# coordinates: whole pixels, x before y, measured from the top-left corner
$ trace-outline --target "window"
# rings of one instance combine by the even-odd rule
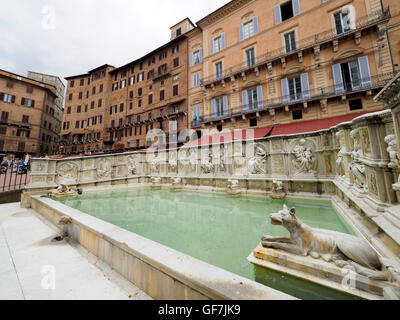
[[[138,88],[138,96],[141,96],[142,94],[142,88]]]
[[[249,121],[250,128],[251,127],[257,127],[257,118],[251,118]]]
[[[221,117],[225,115],[224,109],[227,109],[223,107],[227,104],[227,96],[223,97],[212,100],[212,114],[214,118],[217,117]]]
[[[336,32],[338,35],[349,31],[351,30],[350,25],[350,18],[347,11],[343,11],[334,15],[334,17],[336,28]]]
[[[200,73],[197,73],[193,74],[193,87],[197,87],[200,86]]]
[[[302,111],[303,110],[293,110],[292,113],[292,119],[295,120],[299,120],[303,118]]]
[[[252,36],[256,33],[255,30],[255,20],[253,20],[244,24],[243,25],[243,38],[246,39]]]
[[[258,98],[257,89],[255,88],[253,89],[247,90],[248,108],[250,110],[257,109],[258,107]],[[262,101],[262,98],[261,99]]]
[[[73,94],[71,92],[69,95],[69,101],[71,101],[73,97]]]
[[[162,60],[166,58],[167,56],[167,52],[165,51],[166,52],[162,52],[159,56],[159,60]]]
[[[101,107],[102,105],[102,99],[99,99],[98,102],[98,107]]]
[[[120,112],[123,112],[124,110],[124,104],[122,104],[124,103],[120,104]]]
[[[217,125],[217,128],[218,132],[222,132],[223,128],[223,126],[221,125]]]
[[[0,135],[6,135],[7,131],[7,127],[0,127]]]
[[[167,64],[164,64],[158,67],[158,73],[159,75],[163,75],[163,74],[167,73]]]
[[[148,97],[148,104],[152,104],[153,102],[153,98],[152,94],[149,94]]]
[[[288,79],[289,91],[290,99],[291,101],[300,100],[302,96],[301,80],[300,77],[296,77],[294,78]]]
[[[215,64],[216,74],[216,78],[218,79],[222,78],[223,74],[222,66],[222,62],[219,62]]]
[[[179,58],[175,58],[173,61],[173,65],[174,67],[178,67],[179,65]]]
[[[341,64],[342,77],[344,84],[345,90],[348,91],[356,90],[360,89],[361,85],[360,72],[359,65],[357,60],[356,60],[354,61],[353,61]]]
[[[192,65],[196,65],[200,63],[201,63],[202,59],[202,53],[200,48],[199,50],[198,50],[194,52],[193,51],[192,60]]]
[[[140,98],[138,101],[138,107],[141,107],[142,105],[142,101]]]
[[[254,48],[247,50],[246,53],[246,61],[247,67],[250,67],[254,65],[255,63],[255,55]]]
[[[114,83],[113,83],[112,87],[112,91],[118,90],[118,82]]]
[[[34,101],[30,99],[24,98],[22,98],[21,101],[21,105],[29,107],[33,107],[34,105]]]
[[[71,107],[67,107],[67,114],[70,114],[71,112]]]
[[[178,94],[178,85],[174,85],[173,88],[173,96],[177,96]]]
[[[289,0],[291,1],[285,3],[281,5],[277,5],[274,9],[275,24],[280,24],[280,23],[300,14],[300,1],[298,0]]]
[[[176,31],[176,35],[177,37],[181,35],[181,28],[178,28]]]
[[[162,90],[160,92],[160,101],[163,101],[165,98],[165,92],[166,91]]]
[[[140,82],[144,80],[144,72],[138,74],[138,78],[137,82]]]
[[[77,106],[77,113],[80,113],[81,111],[81,106]]]
[[[29,94],[33,93],[33,87],[27,87],[27,93],[31,93]]]
[[[101,84],[99,90],[100,93],[103,92],[103,84]]]
[[[74,86],[74,80],[71,80],[70,83],[70,88],[73,88]]]
[[[97,123],[100,124],[102,123],[102,116],[100,115],[101,116],[97,116]]]
[[[93,101],[91,101],[91,107],[89,108],[94,109],[95,102]],[[85,112],[87,112],[86,109]]]
[[[152,70],[148,72],[147,77],[148,80],[151,79],[155,78],[154,77],[154,70]]]
[[[96,87],[93,87],[92,90],[92,95],[96,94]]]
[[[110,115],[113,115],[117,113],[117,105],[113,106],[111,106],[110,109]]]
[[[135,76],[133,76],[129,78],[129,85],[133,85],[135,82]]]
[[[355,100],[351,100],[349,101],[349,105],[350,111],[358,110],[363,109],[362,101],[361,99],[357,99]]]
[[[154,64],[155,64],[155,57],[152,57],[150,61],[149,59],[148,65],[150,66]]]
[[[218,52],[223,49],[224,49],[223,44],[223,40],[222,36],[220,36],[214,39],[214,41],[213,52],[216,53],[214,52]]]
[[[172,54],[174,54],[179,52],[179,46],[178,45],[172,48]]]
[[[20,152],[24,152],[25,148],[25,142],[18,142],[18,151]]]
[[[126,87],[126,80],[122,80],[120,84],[120,87],[121,89]]]
[[[285,38],[286,53],[290,53],[292,51],[296,50],[296,42],[295,37],[295,33],[294,31],[289,33],[284,36]]]
[[[84,79],[81,79],[80,82],[80,86],[83,86],[84,84]]]
[[[3,100],[5,102],[10,103],[14,103],[15,101],[15,96],[13,96],[9,94],[4,94],[1,100]]]
[[[75,124],[75,128],[79,128],[80,122],[78,119]]]

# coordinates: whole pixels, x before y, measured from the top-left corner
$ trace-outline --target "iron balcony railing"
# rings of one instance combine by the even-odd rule
[[[309,90],[299,93],[282,96],[261,101],[256,101],[251,104],[244,105],[227,110],[202,116],[192,120],[192,128],[199,127],[204,123],[228,119],[237,116],[289,106],[295,104],[303,103],[316,100],[321,100],[374,89],[384,87],[397,73],[392,72],[361,79],[358,81],[346,82],[339,86],[331,86]]]
[[[2,163],[0,167],[0,192],[23,189],[29,181],[28,172],[30,169],[30,164],[26,165],[20,165],[18,161],[14,160],[10,164],[6,163]]]
[[[212,83],[238,75],[239,75],[243,72],[260,67],[279,59],[292,55],[297,54],[308,49],[351,35],[376,25],[381,22],[386,21],[390,18],[390,11],[389,8],[383,11],[379,10],[356,20],[354,24],[354,28],[348,31],[338,34],[336,28],[331,29],[311,36],[295,42],[297,43],[289,50],[284,46],[274,50],[266,52],[266,53],[257,57],[251,61],[246,61],[209,76],[201,79],[201,85],[206,86]]]

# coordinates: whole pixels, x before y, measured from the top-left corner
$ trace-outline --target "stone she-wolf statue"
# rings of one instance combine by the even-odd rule
[[[262,246],[267,248],[280,249],[296,255],[309,256],[316,259],[321,258],[327,262],[333,262],[339,267],[343,267],[347,265],[352,265],[359,274],[375,280],[389,280],[390,274],[387,270],[383,270],[384,268],[378,255],[366,240],[355,236],[339,232],[322,229],[312,228],[300,221],[296,216],[296,208],[289,209],[285,204],[282,211],[270,215],[271,224],[284,226],[290,233],[290,237],[280,237],[264,236],[262,239]]]

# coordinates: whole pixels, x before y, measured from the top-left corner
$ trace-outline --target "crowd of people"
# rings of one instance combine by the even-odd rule
[[[22,174],[27,173],[30,169],[30,158],[28,154],[26,154],[23,159],[13,158],[9,158],[8,156],[4,156],[2,160],[1,159],[0,170],[0,174],[4,174],[8,172],[16,173],[18,174]]]

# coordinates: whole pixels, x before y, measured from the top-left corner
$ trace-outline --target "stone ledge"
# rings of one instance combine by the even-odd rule
[[[260,243],[253,252],[248,256],[248,261],[254,264],[288,274],[292,276],[316,283],[320,285],[356,296],[363,299],[374,300],[379,300],[383,299],[383,290],[386,286],[398,289],[398,287],[387,282],[371,280],[366,277],[358,275],[356,277],[356,288],[352,288],[342,285],[342,279],[347,275],[342,273],[342,269],[331,263],[327,263],[321,259],[314,259],[310,257],[305,257],[292,254],[280,250],[265,248]]]

